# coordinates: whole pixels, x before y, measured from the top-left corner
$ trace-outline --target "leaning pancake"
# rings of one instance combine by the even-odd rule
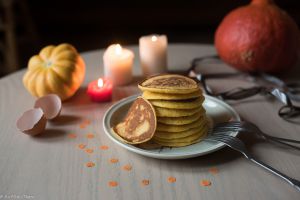
[[[205,111],[203,107],[199,107],[194,109],[172,109],[156,107],[154,105],[155,113],[156,111],[156,116],[161,117],[179,117],[190,116],[196,113],[200,112],[205,113]]]
[[[183,125],[192,123],[198,120],[201,116],[202,116],[206,114],[202,112],[198,112],[190,116],[180,117],[157,117],[157,122],[164,124],[171,125]]]
[[[180,75],[171,74],[168,74],[164,75],[160,75],[151,77],[145,80],[137,86],[143,91],[147,91],[161,93],[181,94],[185,94],[194,92],[198,90],[198,86],[196,81],[187,77]]]
[[[160,123],[157,123],[157,126],[156,131],[171,132],[171,133],[175,132],[179,132],[186,131],[190,129],[197,128],[201,128],[206,122],[206,117],[201,117],[200,119],[196,120],[196,121],[189,124],[181,125],[168,125]]]
[[[179,132],[174,132],[172,133],[170,132],[156,131],[154,135],[154,138],[161,139],[169,140],[176,139],[184,138],[195,134],[199,134],[202,135],[206,133],[208,129],[208,123],[204,123],[203,125],[195,128],[190,129],[185,131]]]
[[[145,99],[138,97],[133,103],[128,112],[123,122],[120,123],[113,127],[113,131],[126,142],[132,144],[137,144],[145,142],[150,140],[153,136],[155,132],[156,128],[156,118],[155,111],[153,107],[150,102]]]
[[[202,96],[200,97],[195,99],[187,100],[176,101],[158,100],[150,100],[151,104],[157,107],[167,108],[174,109],[192,109],[197,108],[201,106],[204,100],[204,96]]]
[[[194,99],[202,96],[202,91],[199,89],[191,93],[185,94],[175,94],[161,93],[146,91],[144,91],[142,96],[147,99],[150,100],[177,100]]]

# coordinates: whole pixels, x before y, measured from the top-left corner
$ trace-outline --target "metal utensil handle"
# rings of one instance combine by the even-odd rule
[[[294,186],[300,193],[300,181],[299,181],[295,179],[293,179],[277,170],[270,166],[252,157],[249,157],[248,159],[260,166],[267,170],[283,179],[291,185]]]

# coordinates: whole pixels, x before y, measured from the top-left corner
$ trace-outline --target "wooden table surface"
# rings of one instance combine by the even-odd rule
[[[0,199],[35,199],[92,200],[100,199],[107,200],[116,199],[137,200],[144,199],[169,200],[177,199],[181,200],[198,199],[212,200],[221,199],[261,199],[300,199],[300,194],[295,189],[277,177],[251,163],[238,153],[228,148],[216,152],[202,157],[184,160],[159,160],[141,156],[123,149],[111,142],[104,133],[102,126],[103,113],[116,101],[122,98],[139,92],[135,82],[128,86],[115,88],[113,102],[105,103],[91,103],[85,93],[87,84],[103,74],[102,56],[103,50],[82,53],[86,65],[87,71],[84,83],[81,88],[73,98],[63,104],[63,108],[61,116],[56,122],[48,123],[46,132],[38,137],[30,137],[18,131],[15,125],[17,118],[26,110],[32,107],[35,99],[24,89],[22,82],[23,70],[0,79],[0,120],[1,124],[0,137]],[[277,116],[277,111],[281,104],[261,96],[253,98],[237,102],[228,102],[236,109],[243,119],[250,121],[256,124],[264,131],[272,135],[300,139],[300,125],[288,123]],[[300,180],[300,152],[266,142],[249,135],[240,137],[245,141],[251,152],[263,161],[292,177]],[[169,70],[182,70],[187,68],[192,58],[199,56],[214,54],[215,50],[212,45],[171,44],[169,48]],[[216,91],[240,85],[249,85],[241,80],[222,80],[213,84]],[[209,64],[202,71],[209,72],[230,70],[225,64],[219,63]],[[134,75],[140,75],[141,71],[138,62],[138,46],[129,46],[135,53]],[[93,149],[93,153],[78,148],[78,144],[85,144],[87,149]],[[211,180],[211,185],[206,187],[199,184],[203,180]],[[95,167],[86,167],[87,162],[95,162]],[[168,182],[169,177],[175,177],[177,181],[172,183]],[[291,73],[290,78],[293,76],[299,78],[299,73]],[[142,180],[149,180],[149,185],[143,185]],[[218,169],[218,173],[211,173],[211,168]],[[91,122],[83,127],[82,123],[87,120]],[[125,165],[130,165],[132,170],[124,169]],[[112,182],[119,185],[111,187]],[[106,151],[102,146],[107,146]],[[94,138],[88,137],[94,134]]]

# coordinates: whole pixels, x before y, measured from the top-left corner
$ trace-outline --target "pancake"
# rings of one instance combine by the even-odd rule
[[[200,119],[196,120],[196,121],[189,124],[181,125],[168,125],[160,123],[157,123],[157,126],[156,131],[167,132],[175,133],[189,130],[195,128],[201,128],[206,122],[206,117],[200,117]]]
[[[145,99],[138,97],[133,103],[130,108],[123,122],[120,123],[113,127],[113,131],[127,143],[133,144],[137,144],[145,142],[150,140],[154,135],[156,128],[156,123],[157,125],[155,111],[153,107],[150,102]]]
[[[192,116],[194,114],[199,113],[197,112],[205,113],[205,109],[202,106],[194,109],[174,109],[162,108],[154,106],[154,107],[156,114],[157,117],[177,117]]]
[[[164,124],[171,125],[183,125],[192,123],[198,120],[201,116],[202,116],[206,114],[202,112],[198,112],[190,116],[180,117],[157,117],[157,122]]]
[[[181,147],[190,145],[198,142],[205,138],[207,134],[207,131],[206,131],[202,134],[198,134],[200,133],[190,136],[189,136],[185,138],[176,139],[170,140],[158,140],[158,139],[154,137],[153,140],[156,143],[163,146],[174,147]]]
[[[144,91],[142,96],[146,99],[151,100],[179,100],[194,99],[202,96],[202,91],[199,89],[197,89],[197,90],[191,93],[185,94],[177,94],[161,93],[146,91]]]
[[[165,140],[179,139],[187,137],[195,134],[199,134],[201,135],[205,132],[206,132],[209,126],[208,127],[208,123],[204,123],[203,125],[195,128],[190,129],[185,131],[180,132],[176,132],[170,133],[172,132],[166,132],[156,131],[153,138],[155,138]]]
[[[168,147],[183,147],[188,146],[199,142],[203,139],[201,137],[191,142],[168,142],[156,141],[154,142],[161,146]]]
[[[197,91],[199,87],[198,86],[197,82],[192,79],[185,76],[173,74],[166,74],[164,75],[160,75],[151,77],[145,80],[137,86],[143,91],[147,91],[159,93],[182,94],[186,94],[191,93]]]
[[[202,96],[200,97],[195,99],[189,100],[176,101],[158,100],[150,100],[151,104],[157,107],[167,108],[174,109],[192,109],[197,108],[201,106],[204,100],[204,96]]]
[[[153,137],[153,141],[157,142],[161,142],[176,143],[187,143],[192,142],[202,137],[202,138],[206,135],[206,131],[201,131],[203,132],[198,132],[192,135],[186,136],[186,137],[170,139],[165,139],[159,138],[155,136]]]

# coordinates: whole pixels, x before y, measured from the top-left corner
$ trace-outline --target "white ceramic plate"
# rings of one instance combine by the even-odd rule
[[[224,147],[225,145],[219,142],[201,141],[195,144],[184,147],[175,148],[171,148],[167,147],[156,149],[143,149],[133,145],[127,144],[118,140],[111,131],[111,127],[122,121],[131,105],[138,95],[134,95],[127,98],[123,99],[111,106],[105,114],[103,120],[103,124],[104,130],[106,134],[113,142],[122,147],[130,151],[146,156],[161,159],[182,159],[195,157],[211,153],[220,149]],[[214,124],[231,120],[240,121],[240,118],[236,111],[230,106],[222,101],[211,96],[205,95],[205,100],[203,105],[206,110],[207,114],[212,120]],[[238,132],[232,132],[231,135],[236,136]]]

